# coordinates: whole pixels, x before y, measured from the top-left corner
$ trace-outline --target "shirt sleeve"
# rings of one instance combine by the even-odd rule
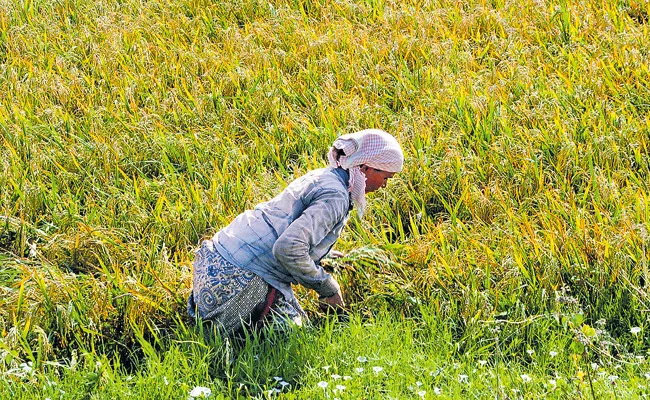
[[[319,293],[320,297],[330,297],[338,292],[339,286],[335,279],[312,260],[309,254],[311,247],[320,243],[345,216],[349,209],[349,200],[340,192],[326,191],[316,196],[299,217],[293,221],[279,237],[273,247],[273,254],[276,259],[294,278],[298,283]]]

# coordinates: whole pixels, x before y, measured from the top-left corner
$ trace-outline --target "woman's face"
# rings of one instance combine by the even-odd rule
[[[396,174],[393,172],[389,172],[380,170],[370,167],[366,165],[363,165],[360,170],[363,172],[366,178],[366,182],[365,193],[370,193],[375,191],[381,188],[386,186],[388,179],[392,178]]]

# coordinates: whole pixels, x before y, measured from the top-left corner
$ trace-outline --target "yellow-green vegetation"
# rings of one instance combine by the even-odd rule
[[[187,398],[209,387],[212,399],[245,396],[296,398],[643,398],[650,391],[648,316],[650,304],[648,260],[650,201],[650,4],[643,0],[579,1],[228,0],[0,0],[0,398]],[[274,195],[291,179],[326,164],[326,150],[337,135],[371,127],[384,129],[398,137],[406,152],[406,170],[374,198],[363,222],[354,215],[338,247],[349,255],[329,264],[342,284],[351,315],[341,322],[318,313],[313,294],[297,289],[312,315],[313,326],[281,337],[254,338],[233,342],[206,333],[185,315],[185,301],[191,287],[192,249],[239,213]]]

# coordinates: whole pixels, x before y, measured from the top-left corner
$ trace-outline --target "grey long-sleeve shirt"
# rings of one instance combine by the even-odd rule
[[[347,221],[352,205],[348,188],[349,177],[348,172],[342,169],[325,168],[312,171],[292,182],[275,198],[241,214],[228,225],[215,234],[212,240],[217,251],[227,260],[259,276],[282,293],[288,299],[295,299],[291,284],[299,283],[318,292],[321,297],[333,296],[339,289],[338,283],[319,265],[320,260],[326,255],[339,237]]]

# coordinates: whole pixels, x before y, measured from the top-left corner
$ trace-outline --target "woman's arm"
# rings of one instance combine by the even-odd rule
[[[290,224],[277,240],[273,248],[273,254],[278,262],[302,285],[318,292],[321,298],[328,298],[340,294],[340,288],[335,279],[312,260],[309,254],[311,247],[320,244],[333,229],[345,216],[349,209],[349,200],[343,193],[335,191],[326,191],[316,196],[299,217]]]

